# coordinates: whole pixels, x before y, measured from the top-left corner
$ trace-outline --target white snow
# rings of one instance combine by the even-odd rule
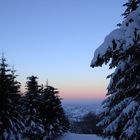
[[[99,137],[95,135],[79,134],[69,133],[68,133],[63,137],[62,137],[57,140],[103,140],[103,138],[101,137]],[[105,139],[104,138],[104,140],[105,140]],[[106,140],[107,140],[107,139],[106,138]]]
[[[92,60],[91,65],[95,63],[99,54],[100,58],[101,57],[108,51],[106,50],[111,50],[112,48],[112,41],[115,40],[117,44],[117,46],[120,46],[123,41],[124,31],[121,29],[116,29],[113,31],[107,36],[106,37],[103,43],[95,50],[94,57]],[[118,49],[117,47],[116,49]],[[119,41],[116,41],[117,40]]]
[[[126,21],[123,21],[121,26],[118,28],[114,30],[107,36],[106,37],[104,41],[96,50],[94,54],[94,57],[91,62],[91,66],[97,66],[95,65],[98,58],[103,58],[106,53],[108,52],[112,52],[116,53],[116,50],[123,51],[127,50],[129,47],[133,47],[134,43],[135,45],[135,40],[139,37],[140,33],[140,5],[135,11],[131,12],[125,20]],[[114,40],[116,44],[116,48],[113,48],[113,44],[112,41]],[[120,46],[123,49],[121,50],[120,50]]]
[[[95,102],[91,101],[93,102],[90,101],[86,102],[87,101],[82,101],[78,103],[77,104],[78,100],[77,102],[67,102],[63,103],[63,106],[64,110],[70,121],[80,121],[82,117],[90,112],[92,112],[99,113],[101,109],[101,101]]]
[[[123,111],[123,113],[128,115],[130,112],[133,113],[134,113],[139,106],[139,103],[135,102],[137,101],[132,101]]]
[[[3,134],[5,140],[6,139],[8,138],[8,134],[6,130],[5,130]]]
[[[115,134],[118,134],[118,130],[121,128],[120,132],[119,139],[139,139],[140,123],[139,124],[140,112],[140,105],[138,101],[139,93],[139,86],[139,77],[135,77],[140,74],[136,72],[139,65],[137,56],[140,48],[140,0],[129,0],[128,9],[130,3],[130,14],[128,11],[128,17],[127,15],[121,25],[114,30],[106,37],[104,41],[96,50],[93,58],[91,62],[91,67],[96,67],[101,66],[104,64],[109,64],[109,68],[111,69],[115,68],[115,72],[114,72],[107,78],[111,78],[110,83],[108,87],[108,91],[107,95],[108,97],[103,103],[104,109],[102,113],[103,116],[101,121],[97,125],[102,127],[104,130],[104,134],[109,135],[115,136]],[[134,3],[138,4],[136,9],[131,9]],[[128,83],[132,81],[132,84]],[[134,51],[135,52],[129,52]]]

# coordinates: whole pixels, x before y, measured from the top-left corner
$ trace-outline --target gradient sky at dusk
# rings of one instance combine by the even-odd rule
[[[107,67],[91,69],[90,62],[93,56],[95,50],[103,41],[106,35],[114,29],[118,23],[122,21],[121,15],[124,8],[121,6],[127,1],[123,0],[109,0],[105,1],[93,0],[0,0],[0,52],[4,51],[4,52],[9,64],[13,65],[14,64],[17,71],[19,81],[24,85],[27,77],[33,74],[38,76],[40,83],[44,82],[48,79],[50,85],[57,87],[60,92],[61,97],[65,98],[87,99],[99,99],[104,98],[108,81],[106,77],[110,72]]]

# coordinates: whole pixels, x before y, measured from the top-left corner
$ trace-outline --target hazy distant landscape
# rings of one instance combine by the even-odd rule
[[[76,100],[75,98],[75,101],[71,100],[62,100],[62,105],[66,113],[66,114],[70,120],[75,120],[77,121],[81,119],[82,117],[90,112],[100,113],[99,112],[101,111],[101,103],[102,101],[86,100]]]

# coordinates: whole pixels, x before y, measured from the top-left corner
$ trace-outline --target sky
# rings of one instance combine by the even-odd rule
[[[7,59],[8,64],[14,65],[18,75],[18,79],[22,84],[22,91],[24,91],[24,86],[26,82],[26,77],[33,75],[39,76],[39,83],[45,83],[47,79],[50,85],[58,88],[61,98],[68,99],[87,99],[98,100],[105,98],[106,90],[109,80],[105,79],[107,75],[112,72],[105,66],[98,68],[91,68],[90,63],[96,49],[103,41],[106,35],[116,28],[118,28],[115,26],[123,20],[122,14],[124,10],[122,5],[127,1],[123,0],[116,0],[118,1],[110,0],[105,1],[93,0],[0,0],[0,53],[4,52]]]

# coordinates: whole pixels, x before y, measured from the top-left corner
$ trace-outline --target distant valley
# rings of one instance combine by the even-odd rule
[[[82,117],[90,112],[92,112],[99,113],[101,110],[101,101],[78,101],[74,100],[76,101],[63,101],[62,104],[66,114],[68,117],[70,121],[79,121]]]

